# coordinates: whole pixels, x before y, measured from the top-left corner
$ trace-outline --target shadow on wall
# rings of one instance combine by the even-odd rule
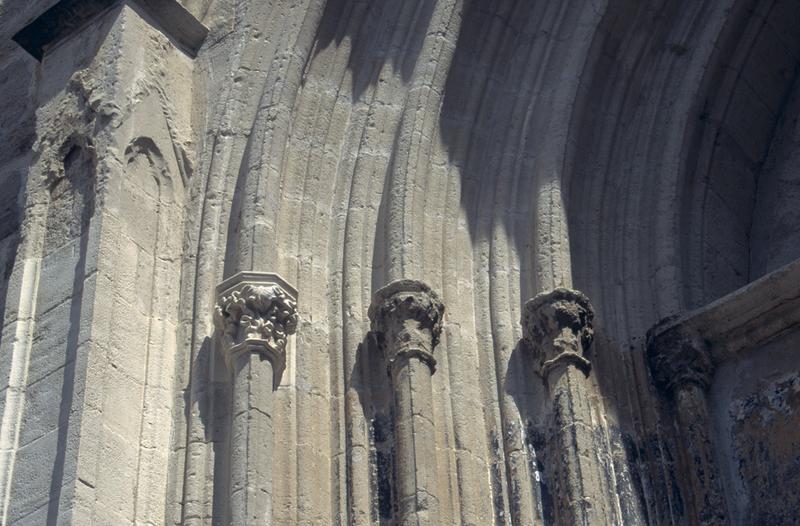
[[[455,48],[454,57],[444,86],[430,86],[436,91],[443,90],[443,103],[439,119],[439,133],[450,162],[461,173],[461,209],[465,210],[471,239],[489,239],[498,225],[513,241],[523,260],[523,268],[530,268],[532,231],[535,227],[534,215],[535,165],[542,141],[540,135],[550,128],[550,120],[562,118],[553,112],[551,102],[562,75],[554,65],[554,56],[571,52],[570,41],[578,8],[573,3],[500,0],[494,2],[467,2]],[[347,65],[353,76],[353,98],[361,98],[368,88],[379,83],[380,72],[386,63],[406,82],[411,82],[425,38],[435,29],[430,27],[437,1],[431,0],[389,0],[382,2],[331,0],[326,5],[317,36],[316,51],[351,40],[351,49]],[[533,284],[525,283],[523,293],[532,295]]]
[[[775,193],[777,182],[791,171],[792,146],[781,149],[782,139],[790,139],[798,105],[798,73],[800,69],[800,3],[792,0],[774,0],[757,2],[739,2],[731,17],[729,34],[724,33],[718,56],[711,58],[709,81],[697,97],[703,101],[703,111],[695,122],[691,153],[681,175],[683,213],[681,222],[682,262],[682,284],[687,308],[698,307],[716,299],[791,261],[796,256],[798,217],[793,211],[797,209],[791,183]]]
[[[554,54],[567,52],[571,35],[557,35],[559,31],[571,31],[571,15],[566,12],[571,3],[504,0],[495,2],[472,2],[466,8],[452,63],[445,86],[440,121],[440,134],[451,164],[461,172],[461,207],[467,219],[467,226],[472,240],[491,240],[500,226],[520,255],[521,294],[523,298],[532,297],[536,287],[533,272],[533,233],[537,227],[535,203],[537,163],[543,154],[543,136],[557,118],[564,121],[559,129],[566,129],[570,115],[556,115],[551,103],[555,88],[562,82],[560,70],[555,71],[551,64]]]
[[[75,381],[79,347],[84,296],[83,289],[87,274],[87,256],[90,233],[90,225],[94,212],[96,161],[88,148],[76,144],[69,150],[64,159],[64,177],[55,183],[51,191],[51,203],[49,207],[45,235],[47,251],[45,258],[67,240],[78,245],[78,257],[73,272],[72,295],[69,301],[69,330],[67,334],[63,381],[61,391],[58,421],[59,425],[57,443],[50,481],[50,496],[47,514],[47,524],[54,524],[58,520],[67,459],[69,434],[80,432],[70,428],[70,418],[76,389],[83,390]]]
[[[392,392],[389,388],[390,379],[388,375],[377,335],[369,331],[358,347],[351,377],[352,387],[358,395],[359,405],[363,411],[363,419],[370,424],[369,435],[374,448],[370,449],[369,456],[370,470],[374,478],[371,482],[375,489],[372,505],[374,513],[384,520],[391,519],[397,512],[397,495],[392,495],[392,488],[397,486],[394,478],[396,471],[394,442]],[[348,462],[354,461],[348,455]]]
[[[753,278],[749,260],[757,251],[751,226],[769,216],[753,210],[767,180],[762,167],[792,91],[796,92],[800,37],[800,4],[789,0],[740,0],[720,14],[720,4],[662,3],[663,9],[654,11],[656,4],[614,2],[602,25],[603,52],[587,76],[587,106],[578,127],[575,177],[569,193],[571,254],[576,285],[589,294],[604,318],[603,337],[594,343],[598,349],[597,372],[602,391],[620,413],[620,420],[640,424],[640,450],[625,446],[639,465],[646,486],[647,511],[653,523],[684,515],[689,507],[678,483],[681,475],[675,456],[675,437],[659,422],[670,422],[648,393],[648,375],[641,359],[643,333],[662,315],[703,305],[743,285]],[[663,147],[669,141],[682,143],[678,153]],[[684,116],[687,122],[679,130],[671,125]],[[678,267],[673,280],[665,261]],[[710,34],[716,20],[723,23]]]
[[[540,2],[519,2],[512,0],[504,0],[496,2],[474,2],[466,8],[453,60],[446,83],[440,121],[440,133],[451,163],[461,171],[462,184],[461,201],[469,221],[469,230],[473,239],[480,234],[486,235],[491,224],[485,220],[491,211],[491,204],[504,205],[493,213],[501,215],[507,232],[512,232],[517,208],[513,200],[515,193],[525,195],[530,183],[532,154],[527,144],[524,125],[534,97],[532,79],[540,63],[530,60],[536,44],[542,40],[537,32],[541,23],[535,17],[541,12]],[[515,184],[521,184],[516,193],[511,191]]]
[[[16,94],[13,101],[9,100],[3,105],[0,114],[0,157],[4,166],[3,172],[0,176],[0,258],[0,316],[4,313],[8,303],[9,283],[20,239],[19,234],[22,211],[21,200],[25,190],[28,164],[34,139],[34,112],[32,92],[35,86],[34,75],[34,61],[21,48],[15,47],[0,62],[0,92]],[[22,158],[27,161],[19,163],[20,169],[9,168]],[[0,347],[3,342],[3,334],[0,330]]]
[[[17,174],[12,172],[2,184],[3,188],[7,190],[0,199],[0,314],[5,313],[8,300],[9,284],[16,257],[17,248],[19,244],[20,209],[18,199],[21,177],[16,177]],[[0,330],[0,348],[2,348],[4,331]]]
[[[334,41],[338,47],[346,38],[352,40],[352,50],[347,64],[353,75],[353,97],[355,101],[362,96],[367,87],[378,82],[378,77],[384,64],[390,61],[395,72],[399,72],[404,82],[410,81],[424,41],[437,0],[384,0],[377,2],[358,0],[330,0],[326,4],[317,36],[316,51],[325,49]]]

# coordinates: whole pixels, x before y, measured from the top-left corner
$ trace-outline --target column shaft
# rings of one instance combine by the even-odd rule
[[[706,393],[714,376],[714,365],[708,343],[696,332],[680,327],[673,327],[663,330],[657,325],[647,333],[647,359],[654,382],[659,389],[674,405],[679,437],[688,471],[689,488],[684,488],[684,493],[691,505],[686,515],[690,524],[701,524],[705,526],[714,526],[728,523],[725,502],[721,490],[719,476],[712,453]]]
[[[551,425],[552,440],[548,447],[549,457],[547,471],[555,481],[555,519],[558,524],[585,525],[613,522],[613,505],[604,486],[604,470],[597,457],[591,413],[590,396],[592,385],[589,379],[591,364],[585,355],[593,340],[593,308],[584,294],[570,289],[559,288],[552,291],[540,294],[526,303],[522,321],[526,341],[536,360],[538,371],[548,388],[552,404]]]
[[[697,523],[707,526],[728,524],[725,518],[725,505],[712,452],[711,439],[709,432],[709,418],[705,393],[701,387],[693,383],[688,383],[676,389],[675,398],[679,430],[689,469],[689,476],[692,488],[692,494],[697,514]]]
[[[273,411],[273,367],[268,359],[258,352],[245,352],[235,357],[232,397],[232,415],[230,439],[230,495],[231,525],[270,524],[272,516],[272,461],[274,442]]]
[[[654,382],[661,392],[674,403],[680,443],[683,449],[689,484],[684,490],[687,500],[693,504],[688,512],[689,523],[706,526],[728,524],[726,507],[721,489],[719,477],[712,453],[711,436],[709,430],[710,422],[705,394],[711,384],[715,370],[708,343],[696,332],[678,326],[662,331],[658,325],[648,332],[647,354],[648,362]]]
[[[232,373],[229,486],[230,525],[237,526],[272,524],[274,424],[273,419],[273,392],[279,385],[285,362],[285,348],[288,336],[295,332],[297,324],[296,303],[296,291],[277,275],[257,272],[241,272],[222,283],[218,288],[219,297],[215,318],[220,334],[222,349]]]
[[[431,372],[429,365],[412,356],[395,368],[393,376],[394,404],[394,419],[398,472],[399,525],[438,525],[438,503],[436,496],[435,430],[433,426]]]
[[[553,410],[554,449],[551,449],[550,463],[556,478],[556,487],[555,510],[557,522],[561,524],[584,525],[595,524],[602,509],[598,504],[602,498],[599,476],[602,468],[597,461],[588,404],[587,380],[585,374],[572,365],[567,365],[563,371],[553,371],[549,376]]]
[[[393,393],[394,417],[394,431],[396,443],[396,472],[399,515],[396,523],[403,526],[439,525],[439,503],[436,492],[436,439],[433,418],[433,401],[432,376],[435,370],[433,351],[439,340],[444,307],[436,294],[424,283],[411,280],[398,280],[377,291],[369,310],[373,333],[377,334],[390,376]]]

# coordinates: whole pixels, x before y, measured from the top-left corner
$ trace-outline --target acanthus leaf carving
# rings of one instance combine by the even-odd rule
[[[241,273],[231,278],[220,286],[219,298],[216,305],[214,318],[228,363],[232,364],[232,358],[242,352],[258,352],[266,356],[273,364],[277,386],[285,366],[285,349],[289,337],[296,332],[298,321],[296,298],[294,291],[274,274]]]

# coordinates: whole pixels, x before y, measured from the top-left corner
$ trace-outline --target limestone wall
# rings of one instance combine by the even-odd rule
[[[796,432],[798,421],[798,393],[800,389],[797,364],[794,354],[798,337],[796,333],[778,340],[756,351],[746,360],[720,370],[718,383],[712,395],[717,413],[714,421],[720,458],[724,460],[726,485],[730,492],[728,498],[729,506],[735,517],[734,524],[787,523],[793,521],[797,507],[798,481],[794,469],[798,440]]]
[[[254,493],[273,524],[399,524],[412,519],[433,524],[720,524],[738,517],[789,517],[797,503],[757,497],[757,480],[793,454],[792,419],[772,443],[757,416],[769,393],[794,381],[759,368],[736,393],[740,365],[722,365],[712,341],[708,377],[664,389],[645,355],[647,330],[664,317],[700,310],[795,259],[792,172],[800,37],[800,8],[790,0],[661,1],[289,0],[86,1],[50,0],[0,8],[0,307],[5,312],[0,343],[0,487],[4,524],[228,524],[247,515],[236,492],[249,470],[230,459],[251,458],[270,472],[252,474]],[[214,319],[219,283],[248,271],[276,273],[297,291],[298,326],[284,348],[286,366],[273,392],[242,378]],[[407,332],[421,363],[387,377],[387,358],[395,352],[369,310],[377,290],[398,279],[424,281],[444,307],[443,323]],[[714,488],[698,475],[691,448],[700,447],[723,489],[719,515],[703,515]],[[40,62],[11,39],[44,17]],[[791,344],[760,341],[748,348],[755,360],[792,359]],[[254,411],[253,437],[240,412]],[[742,467],[743,458],[760,456],[761,464]],[[253,443],[269,453],[247,456]]]

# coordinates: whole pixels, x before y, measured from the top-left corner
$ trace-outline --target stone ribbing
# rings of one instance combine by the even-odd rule
[[[397,2],[403,13],[384,7],[388,25],[377,8],[327,9],[317,40],[318,3],[271,5],[243,1],[239,17],[214,35],[214,54],[202,55],[215,73],[209,78],[208,141],[199,145],[198,181],[184,260],[184,323],[191,328],[192,375],[192,400],[215,397],[213,373],[204,373],[202,345],[208,329],[208,305],[226,249],[225,226],[237,177],[260,169],[271,176],[259,185],[269,190],[251,201],[267,204],[264,221],[273,231],[251,237],[267,255],[249,266],[226,262],[225,268],[275,268],[317,296],[312,310],[317,334],[305,346],[304,384],[280,422],[287,438],[330,454],[330,464],[282,447],[275,462],[285,472],[283,522],[330,523],[337,516],[369,521],[369,463],[358,457],[368,437],[353,375],[371,284],[403,274],[399,264],[388,277],[387,262],[405,259],[444,294],[450,320],[445,346],[438,350],[438,366],[436,410],[441,435],[440,445],[456,452],[458,472],[441,461],[440,473],[454,495],[441,509],[464,522],[485,523],[509,511],[512,489],[526,477],[504,471],[503,460],[523,450],[496,448],[488,437],[520,437],[514,401],[504,383],[521,369],[510,363],[521,301],[536,287],[549,287],[548,277],[532,271],[532,263],[571,256],[579,283],[592,283],[592,300],[605,313],[603,332],[620,350],[592,360],[596,372],[609,363],[620,373],[602,379],[617,389],[604,391],[603,403],[628,399],[645,436],[655,428],[651,399],[635,393],[639,352],[628,352],[628,344],[661,314],[674,311],[671,250],[649,251],[644,243],[654,238],[662,248],[676,238],[654,224],[675,224],[663,210],[683,211],[671,198],[670,170],[682,165],[663,144],[683,144],[684,117],[699,121],[684,108],[699,107],[689,93],[708,69],[707,50],[713,48],[721,18],[708,10],[723,11],[727,3],[670,9],[656,18],[652,6],[634,10],[612,3],[607,17],[579,2],[500,2],[468,8],[448,85],[420,74],[447,69],[446,52],[416,51],[415,33],[450,47],[461,22],[457,14],[449,27],[427,22],[421,2]],[[198,402],[189,409],[186,520],[211,521],[213,448],[204,427],[209,415]],[[556,231],[543,205],[533,206],[530,180],[550,173],[557,189],[573,163],[577,199],[569,199],[572,253],[564,242],[525,244],[534,232]],[[409,235],[387,251],[385,217],[390,213]],[[692,52],[668,45],[653,61],[637,59],[642,50],[657,46],[666,35]],[[331,424],[332,437],[299,423],[322,413]],[[662,464],[647,458],[656,479],[643,470],[644,487],[658,487]],[[212,6],[207,20],[224,20],[227,3]],[[666,521],[663,499],[654,499],[652,517]],[[386,177],[388,163],[418,178]],[[397,130],[396,118],[406,105],[408,129]],[[601,31],[593,38],[594,18],[602,16]],[[573,146],[576,154],[552,144],[560,140]],[[607,417],[628,414],[621,403]],[[595,43],[607,45],[608,53],[595,53]],[[444,148],[437,137],[440,128],[448,136]],[[512,519],[527,515],[511,508]],[[313,404],[332,406],[328,414]],[[631,104],[640,95],[648,103]],[[542,164],[543,157],[562,161]],[[444,94],[443,116],[437,115]]]
[[[314,9],[321,2],[308,2],[309,9],[263,8],[252,2],[243,16],[252,21],[223,38],[237,51],[226,76],[239,82],[221,82],[213,100],[222,122],[214,146],[201,154],[209,166],[208,217],[201,231],[205,263],[198,266],[204,284],[214,265],[212,244],[215,206],[221,199],[225,226],[227,200],[235,191],[249,208],[240,214],[235,203],[227,239],[223,228],[220,244],[240,256],[226,268],[275,268],[317,296],[302,303],[314,313],[319,342],[306,341],[303,366],[296,374],[305,375],[312,392],[282,390],[277,396],[295,396],[296,406],[277,418],[301,442],[323,450],[330,444],[331,484],[319,483],[320,464],[288,447],[274,453],[287,479],[275,492],[286,504],[275,511],[286,522],[313,522],[327,507],[299,505],[305,495],[326,503],[333,494],[332,516],[345,517],[351,524],[373,524],[377,497],[371,486],[369,408],[362,405],[372,388],[362,376],[358,350],[363,338],[370,285],[409,275],[421,276],[441,290],[460,319],[448,328],[448,345],[439,349],[434,383],[438,446],[454,452],[437,460],[444,498],[440,508],[442,522],[485,523],[511,517],[515,525],[536,523],[523,423],[508,384],[517,382],[517,368],[509,365],[519,335],[514,332],[521,302],[516,284],[526,280],[550,284],[553,272],[535,273],[533,263],[555,261],[559,284],[567,250],[529,249],[532,232],[560,232],[564,225],[547,207],[561,199],[530,199],[536,173],[558,174],[550,161],[535,169],[527,163],[533,146],[548,138],[547,159],[563,159],[557,141],[566,139],[561,124],[566,123],[579,77],[572,76],[556,90],[536,78],[547,68],[586,60],[580,46],[591,43],[591,24],[585,20],[600,14],[560,4],[499,2],[487,8],[461,8],[461,2],[401,2],[355,5],[353,11],[328,2],[310,53],[307,36],[317,31]],[[333,438],[298,424],[329,388]],[[546,32],[554,34],[586,27],[579,39],[548,42],[532,36]],[[186,455],[195,481],[203,467],[194,453]],[[506,457],[515,457],[522,471],[507,473]],[[284,34],[267,47],[257,35]],[[206,472],[213,471],[213,451],[206,445]],[[525,37],[517,40],[515,21],[524,19]],[[186,501],[203,492],[192,482]],[[478,35],[458,36],[463,27],[474,27]],[[376,58],[366,67],[352,68],[368,56]],[[200,425],[193,425],[193,436],[202,438]],[[516,67],[498,68],[494,63],[513,63]],[[545,228],[536,227],[539,218],[548,219]],[[208,515],[210,496],[204,495]],[[328,356],[331,374],[325,374]]]
[[[436,490],[436,445],[433,418],[433,395],[431,381],[436,363],[433,353],[441,335],[444,306],[437,294],[422,282],[411,280],[398,280],[377,291],[369,310],[372,331],[377,334],[392,384],[394,407],[394,429],[397,451],[397,485],[399,508],[398,525],[439,525],[439,500]]]
[[[240,272],[219,285],[215,317],[225,358],[232,372],[232,411],[230,437],[230,473],[229,502],[232,525],[272,524],[274,426],[273,421],[273,390],[278,387],[285,365],[285,350],[288,337],[295,332],[297,326],[296,291],[278,275],[266,273]]]
[[[592,343],[594,311],[587,297],[579,291],[563,288],[559,288],[540,294],[526,302],[522,322],[526,345],[533,354],[537,374],[541,376],[547,386],[552,406],[552,431],[554,435],[550,448],[549,474],[555,479],[555,518],[559,524],[594,524],[607,522],[613,503],[605,502],[606,497],[602,490],[601,481],[604,475],[595,453],[596,446],[589,399],[592,388],[588,380],[592,364],[585,355]]]
[[[677,423],[687,465],[691,491],[688,496],[693,504],[698,523],[707,526],[727,524],[727,512],[720,482],[719,472],[714,459],[706,394],[711,384],[715,369],[708,343],[699,335],[681,330],[677,327],[660,333],[657,326],[648,334],[647,351],[648,364],[655,383],[661,392],[674,403]]]

